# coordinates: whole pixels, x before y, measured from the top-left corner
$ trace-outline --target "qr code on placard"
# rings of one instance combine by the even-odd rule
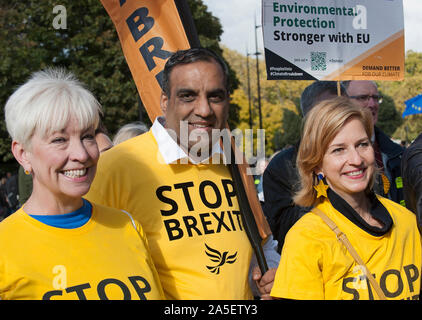
[[[325,71],[327,67],[326,60],[326,52],[311,52],[311,70],[314,71]]]

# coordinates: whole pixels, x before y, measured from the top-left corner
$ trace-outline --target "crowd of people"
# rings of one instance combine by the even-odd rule
[[[0,282],[0,299],[160,299],[195,300],[212,299],[418,299],[421,286],[422,249],[420,231],[422,224],[422,183],[421,136],[407,150],[395,143],[376,126],[381,97],[373,81],[346,81],[339,86],[333,81],[316,81],[304,90],[300,101],[304,122],[300,141],[276,154],[269,160],[263,158],[254,177],[258,197],[272,233],[261,243],[269,270],[261,270],[247,232],[236,185],[233,181],[224,150],[213,135],[225,129],[229,112],[230,86],[227,66],[220,57],[208,49],[194,48],[177,52],[168,59],[163,71],[163,91],[159,100],[163,115],[155,119],[150,129],[139,123],[125,125],[112,140],[100,120],[101,106],[89,90],[70,73],[62,69],[48,69],[36,73],[12,94],[5,106],[6,125],[12,140],[12,151],[23,172],[32,182],[30,195],[16,208],[14,213],[0,223],[0,267]],[[57,281],[56,267],[66,269],[65,275]]]

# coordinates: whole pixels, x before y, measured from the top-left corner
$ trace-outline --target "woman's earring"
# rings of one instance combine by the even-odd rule
[[[320,172],[317,176],[318,184],[313,186],[313,187],[317,192],[317,198],[322,197],[320,196],[325,197],[327,198],[327,194],[326,190],[330,187],[324,183],[324,175],[321,173]]]
[[[30,175],[30,171],[26,170],[24,170],[24,172],[26,175]]]

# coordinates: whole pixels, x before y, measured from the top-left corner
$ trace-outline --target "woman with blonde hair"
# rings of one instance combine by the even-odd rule
[[[5,116],[7,128],[12,140],[12,151],[15,158],[33,180],[33,191],[23,207],[0,223],[0,300],[35,300],[64,299],[69,300],[162,299],[163,291],[149,251],[145,234],[139,224],[126,212],[96,204],[83,198],[88,191],[95,176],[99,153],[95,137],[101,107],[93,95],[72,74],[60,69],[50,69],[36,73],[10,96],[5,107]]]
[[[372,135],[372,116],[368,111],[355,105],[347,98],[341,97],[322,102],[311,110],[306,117],[302,138],[298,153],[297,164],[301,182],[301,188],[294,198],[295,203],[302,206],[314,206],[312,210],[301,218],[290,230],[287,234],[271,295],[278,298],[297,299],[413,299],[419,298],[421,266],[421,238],[417,228],[415,215],[400,205],[380,196],[375,195],[372,189],[374,177],[377,173],[374,152],[370,139]]]

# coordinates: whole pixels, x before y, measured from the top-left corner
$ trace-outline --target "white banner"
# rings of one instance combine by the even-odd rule
[[[264,45],[268,79],[314,80],[402,80],[404,76],[404,28],[403,5],[402,0],[262,0]]]

